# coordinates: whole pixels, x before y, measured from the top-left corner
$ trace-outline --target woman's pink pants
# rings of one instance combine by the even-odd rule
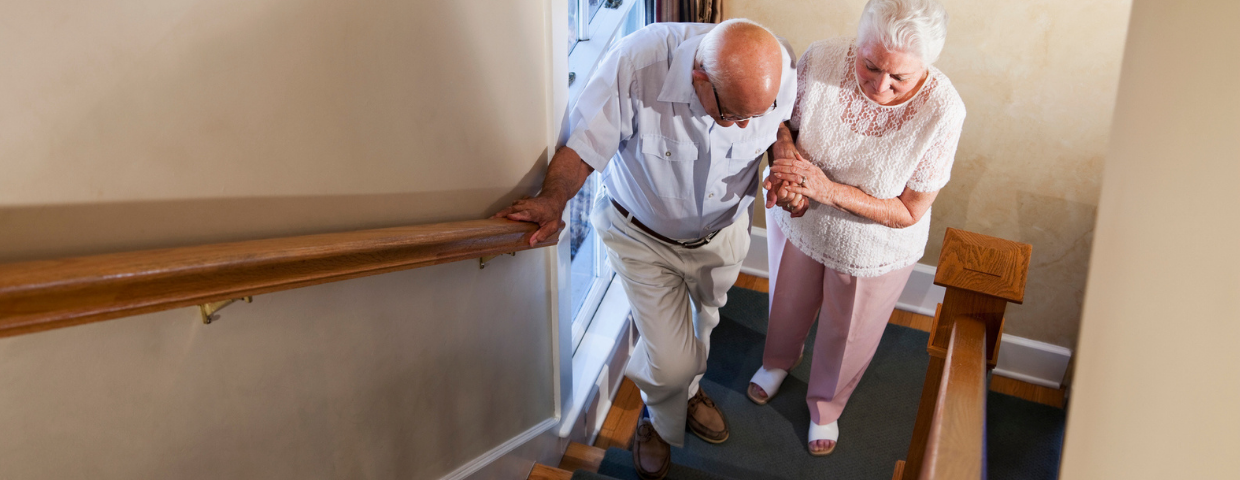
[[[871,360],[903,288],[913,269],[913,265],[875,277],[857,277],[835,271],[809,257],[792,244],[774,221],[768,223],[768,257],[770,269],[770,317],[763,359],[763,368],[790,370],[802,352],[804,343],[818,311],[820,322],[814,345],[807,399],[812,421],[820,426],[838,419]]]

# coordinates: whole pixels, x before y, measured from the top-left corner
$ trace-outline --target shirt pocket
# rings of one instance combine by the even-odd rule
[[[754,175],[757,170],[759,164],[757,160],[766,150],[770,143],[760,139],[752,139],[748,140],[741,140],[733,142],[727,154],[728,159],[722,166],[725,170],[725,178],[735,178],[740,179],[739,175]]]
[[[675,140],[664,136],[651,134],[642,136],[641,152],[644,158],[649,183],[656,196],[667,198],[684,199],[692,198],[694,191],[694,167],[698,157],[698,147],[692,142]]]
[[[756,140],[745,140],[733,142],[727,156],[735,160],[749,161],[757,158],[770,146],[771,142],[758,139]]]

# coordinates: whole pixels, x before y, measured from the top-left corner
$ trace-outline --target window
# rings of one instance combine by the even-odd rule
[[[573,314],[573,347],[575,351],[590,324],[598,305],[606,291],[613,273],[606,256],[604,246],[590,223],[590,215],[597,202],[607,201],[599,174],[595,173],[590,176],[581,190],[569,203],[570,219],[569,229],[571,268],[571,280],[570,284]]]
[[[578,40],[579,26],[578,22],[579,0],[568,0],[568,24],[569,32],[568,36],[569,44],[569,49],[570,55]]]
[[[588,40],[589,25],[603,5],[603,0],[567,0],[569,5],[569,49],[570,53],[579,41]],[[588,15],[582,16],[578,16],[581,11],[588,12]],[[621,2],[614,2],[618,7]]]
[[[580,192],[570,201],[567,209],[569,234],[568,248],[571,260],[570,279],[572,314],[572,345],[575,352],[590,325],[613,277],[613,272],[607,259],[604,246],[590,223],[590,215],[595,205],[607,200],[600,174],[596,172],[589,177]],[[646,25],[645,0],[567,0],[569,4],[569,68],[576,80],[570,84],[569,103],[571,107],[603,54],[616,40]]]
[[[595,424],[591,426],[583,422],[589,415],[586,408],[602,409],[606,403],[589,404],[595,394],[606,395],[618,388],[619,379],[606,373],[616,365],[616,354],[623,342],[633,342],[629,321],[630,309],[622,288],[611,269],[605,247],[590,224],[590,216],[594,208],[607,199],[600,173],[593,173],[565,209],[563,220],[569,225],[555,251],[557,277],[560,288],[556,307],[561,354],[558,366],[561,387],[559,408],[562,416],[559,435],[567,439],[576,432],[585,433],[589,439],[598,432],[605,417],[595,410]],[[567,2],[569,52],[567,60],[567,111],[571,112],[582,91],[606,52],[619,39],[645,26],[652,0],[563,0]],[[561,142],[566,141],[569,132],[561,130]]]

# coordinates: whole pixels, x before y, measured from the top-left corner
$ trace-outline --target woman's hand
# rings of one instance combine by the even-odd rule
[[[801,194],[821,204],[862,217],[891,228],[906,228],[917,223],[930,208],[939,191],[919,192],[906,186],[902,194],[894,198],[878,199],[853,186],[832,182],[822,170],[798,154],[792,159],[777,159],[771,168],[771,173],[765,181],[772,185],[783,185],[789,194]]]
[[[772,193],[776,199],[775,204],[789,212],[792,218],[797,218],[803,216],[808,209],[809,205],[809,198],[800,194],[794,193],[789,190],[789,184],[782,182],[777,182],[777,187]]]
[[[809,199],[800,194],[791,192],[788,188],[789,184],[784,181],[775,179],[769,175],[762,184],[767,191],[765,208],[771,208],[777,205],[790,213],[792,218],[802,217],[808,209],[809,205]]]
[[[793,193],[788,190],[786,182],[781,187],[780,192],[776,194],[782,199],[778,202],[780,207],[784,207],[784,211],[789,212],[793,218],[804,216],[806,211],[810,209],[810,198],[798,193]]]
[[[827,178],[824,172],[815,165],[807,161],[798,153],[794,153],[794,158],[775,159],[771,168],[771,175],[767,178],[768,182],[782,181],[786,190],[790,193],[802,195],[822,204],[836,208],[835,194],[839,185]]]
[[[787,182],[775,179],[770,175],[763,181],[763,186],[767,191],[766,208],[771,208],[777,205],[789,212],[793,218],[800,217],[808,210],[809,202],[802,194],[789,191]],[[780,159],[794,159],[799,155],[795,140],[795,136],[786,123],[781,124],[777,133],[777,139],[769,150],[769,156],[772,160],[772,164]]]

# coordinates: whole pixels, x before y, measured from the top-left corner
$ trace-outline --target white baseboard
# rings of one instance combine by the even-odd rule
[[[998,362],[994,370],[995,374],[1051,388],[1060,388],[1072,354],[1071,349],[1012,335],[1004,334],[1001,339]]]
[[[1051,388],[1060,388],[1072,353],[1070,349],[1004,333],[1001,339],[999,358],[995,374]],[[934,317],[937,304],[941,303],[945,294],[945,287],[934,285],[935,267],[917,263],[897,303],[896,309]],[[769,279],[769,273],[765,229],[752,227],[750,248],[741,270],[744,273]]]
[[[914,268],[897,302],[896,309],[933,317],[935,313],[937,304],[941,303],[945,294],[945,287],[934,285],[935,267],[917,263]]]
[[[554,434],[554,428],[560,422],[555,418],[549,418],[445,475],[441,480],[494,480],[518,478],[525,478],[535,462],[547,461],[549,454],[553,454],[557,448],[562,455],[563,448],[559,448],[558,438]]]

